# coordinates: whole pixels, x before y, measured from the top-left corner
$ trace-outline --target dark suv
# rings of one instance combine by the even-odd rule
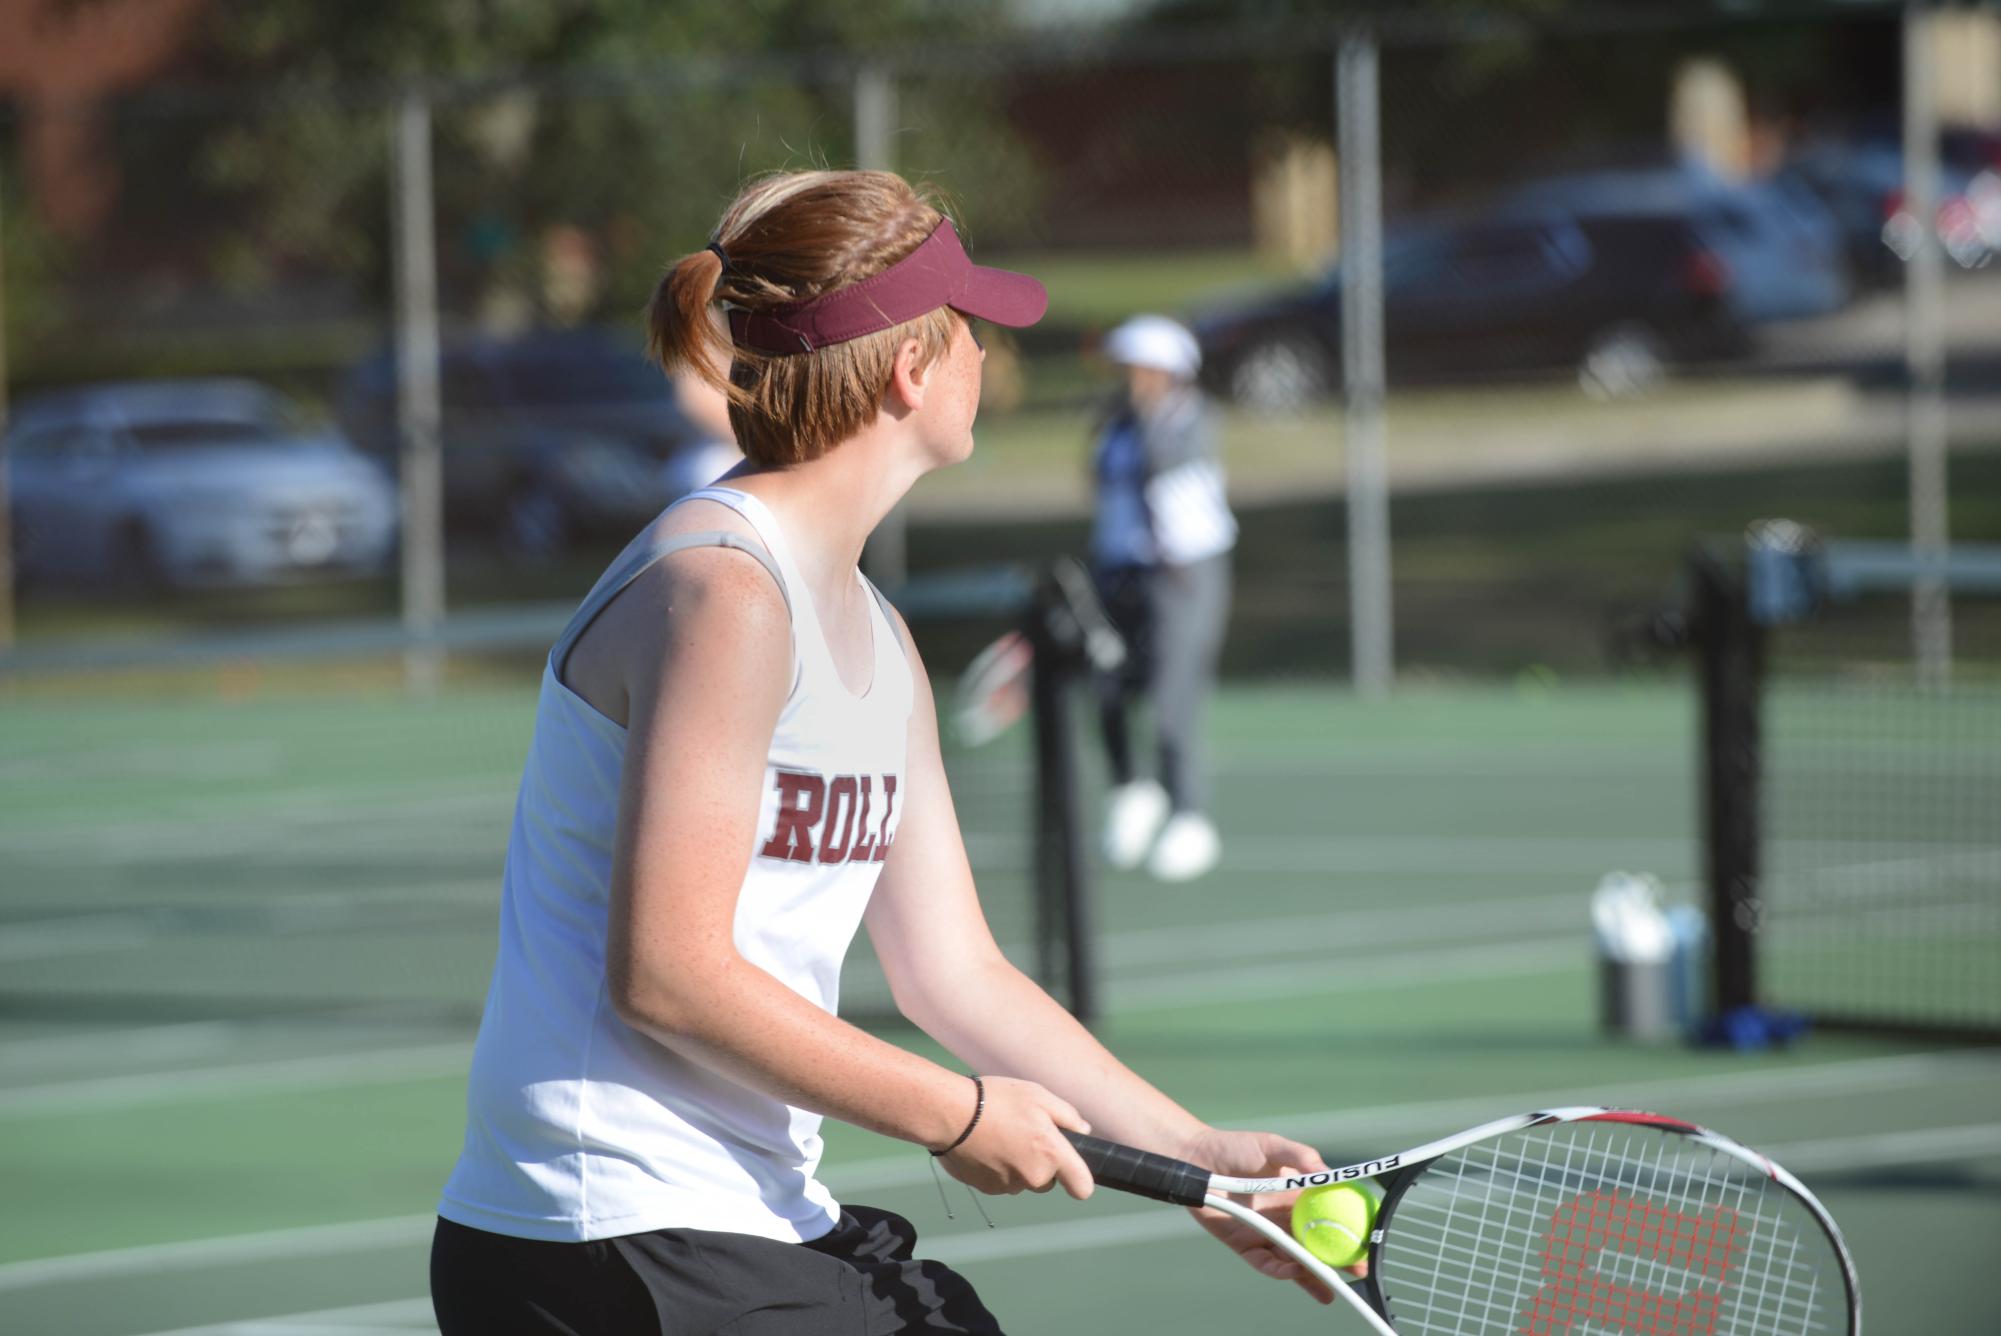
[[[1603,213],[1588,217],[1535,213],[1426,224],[1396,232],[1386,242],[1384,263],[1385,349],[1389,375],[1397,381],[1463,379],[1516,371],[1573,371],[1587,392],[1606,395],[1640,392],[1659,380],[1669,362],[1733,355],[1746,347],[1745,332],[1726,299],[1733,277],[1729,267],[1684,220],[1671,216]],[[1332,391],[1340,382],[1342,281],[1337,269],[1307,289],[1195,320],[1210,387],[1241,404],[1263,410],[1293,410]]]
[[[710,479],[691,476],[692,463],[713,458],[713,444],[679,407],[671,385],[637,348],[592,331],[547,331],[509,338],[474,336],[446,341],[441,362],[446,520],[455,528],[491,533],[518,555],[538,558],[591,538],[622,542],[673,499]],[[356,444],[394,464],[398,441],[394,353],[386,349],[351,370],[338,401],[342,425]]]

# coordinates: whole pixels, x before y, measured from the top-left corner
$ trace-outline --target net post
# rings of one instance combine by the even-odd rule
[[[1098,1015],[1091,944],[1089,869],[1085,856],[1077,742],[1070,715],[1070,689],[1080,671],[1079,636],[1062,591],[1052,578],[1040,582],[1030,609],[1027,632],[1033,652],[1031,687],[1036,783],[1034,820],[1035,878],[1039,975],[1046,985],[1061,979],[1068,1009],[1087,1025]]]
[[[1703,717],[1702,802],[1706,869],[1715,952],[1711,1006],[1718,1017],[1756,1004],[1756,950],[1760,911],[1759,825],[1761,794],[1760,710],[1764,662],[1764,632],[1751,613],[1746,581],[1720,552],[1705,546],[1692,551],[1688,564],[1693,587],[1690,621],[1698,651]]]

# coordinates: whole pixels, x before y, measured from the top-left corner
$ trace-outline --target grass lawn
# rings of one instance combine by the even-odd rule
[[[999,262],[1039,277],[1050,291],[1049,324],[1080,329],[1101,329],[1141,310],[1180,315],[1235,295],[1296,283],[1303,277],[1296,268],[1242,250],[1205,250],[1178,252],[1019,253],[1006,255]]]

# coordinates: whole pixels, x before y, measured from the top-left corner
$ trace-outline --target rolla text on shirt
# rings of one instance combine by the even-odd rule
[[[778,800],[772,833],[759,849],[759,857],[775,860],[829,864],[884,861],[895,838],[890,824],[894,815],[898,776],[840,775],[829,779],[818,774],[780,769],[773,771]],[[881,805],[879,816],[872,812],[879,778]]]

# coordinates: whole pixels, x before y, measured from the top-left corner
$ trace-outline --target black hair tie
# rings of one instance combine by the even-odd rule
[[[722,273],[726,275],[731,272],[733,265],[728,255],[718,241],[710,241],[704,248],[716,256],[722,265]]]

